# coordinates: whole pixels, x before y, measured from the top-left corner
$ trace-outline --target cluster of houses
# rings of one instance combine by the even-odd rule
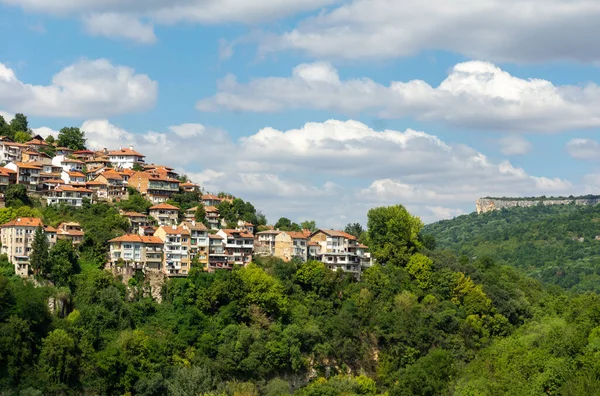
[[[77,207],[83,205],[83,200],[116,202],[128,198],[128,187],[134,188],[153,204],[148,213],[120,212],[130,223],[129,232],[109,241],[109,257],[107,266],[162,272],[168,276],[187,276],[194,265],[209,271],[245,266],[251,262],[253,255],[277,257],[287,261],[294,259],[322,261],[331,270],[341,269],[359,277],[362,269],[371,265],[372,260],[366,246],[359,243],[356,237],[341,231],[325,230],[293,232],[270,229],[258,233],[252,224],[240,220],[235,229],[224,228],[225,223],[219,214],[218,205],[225,199],[211,194],[202,194],[199,186],[190,182],[182,182],[172,168],[162,165],[146,164],[144,155],[129,147],[116,150],[84,150],[74,151],[64,147],[54,147],[56,154],[52,159],[45,153],[44,147],[49,145],[41,137],[35,136],[31,141],[23,144],[0,137],[0,162],[5,164],[0,170],[0,194],[11,184],[24,184],[30,194],[36,194],[44,199],[48,205],[63,204]],[[0,226],[1,250],[15,266],[16,274],[26,277],[29,272],[29,257],[36,228],[42,227],[51,246],[60,238],[69,238],[75,245],[83,240],[84,234],[79,223],[62,223],[56,229],[43,224],[40,218],[18,218]],[[195,218],[197,207],[191,208],[180,214],[180,209],[165,202],[174,194],[180,191],[198,193],[206,214],[205,221],[199,223]]]

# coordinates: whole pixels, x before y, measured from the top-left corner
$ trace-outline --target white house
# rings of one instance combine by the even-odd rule
[[[121,148],[121,149],[108,152],[109,159],[111,163],[114,168],[125,169],[132,169],[135,164],[144,165],[145,161],[144,159],[145,157],[144,155],[134,150],[132,146],[128,148]]]

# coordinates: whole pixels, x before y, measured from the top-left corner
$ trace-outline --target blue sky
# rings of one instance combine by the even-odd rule
[[[282,215],[297,221],[314,218],[323,227],[339,227],[350,221],[364,222],[368,208],[400,202],[428,222],[473,211],[475,198],[486,195],[562,195],[595,193],[600,185],[600,147],[595,136],[600,124],[599,51],[595,44],[600,6],[584,0],[525,0],[520,2],[451,0],[447,1],[333,0],[268,0],[258,3],[245,0],[122,0],[0,0],[0,114],[26,113],[33,129],[42,134],[54,133],[63,126],[83,126],[92,147],[133,145],[153,162],[171,164],[210,191],[226,190],[254,203],[273,223]]]

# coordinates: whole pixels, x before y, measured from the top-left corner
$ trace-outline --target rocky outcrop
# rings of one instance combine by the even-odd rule
[[[585,197],[567,197],[547,198],[543,197],[525,198],[481,198],[476,201],[476,210],[478,214],[506,208],[525,207],[529,207],[539,205],[565,205],[569,204],[582,205],[595,205],[600,203],[600,196],[587,196]]]

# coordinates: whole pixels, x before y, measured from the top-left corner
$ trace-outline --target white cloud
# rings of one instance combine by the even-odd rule
[[[232,22],[251,23],[273,20],[298,13],[317,9],[323,6],[338,2],[338,0],[263,0],[259,1],[235,0],[127,0],[0,0],[0,3],[19,6],[28,11],[45,13],[61,16],[72,16],[82,18],[87,30],[93,34],[109,37],[126,38],[143,43],[151,43],[155,41],[153,24],[173,25],[186,22],[190,23],[211,24]],[[144,25],[141,20],[150,21]]]
[[[500,152],[505,155],[522,155],[526,154],[531,151],[532,147],[531,143],[527,140],[521,136],[517,135],[508,135],[498,140],[500,147]]]
[[[14,117],[14,115],[15,114],[0,110],[0,116],[2,116],[5,120],[6,122],[10,122]]]
[[[556,195],[577,193],[583,187],[558,178],[533,176],[507,161],[494,162],[481,153],[466,145],[450,145],[427,133],[411,130],[402,132],[392,130],[376,131],[359,122],[331,120],[323,123],[308,123],[301,128],[286,131],[264,128],[252,135],[233,141],[224,132],[199,124],[185,124],[173,126],[162,132],[131,133],[104,120],[89,120],[82,125],[91,148],[109,148],[133,145],[135,149],[147,155],[147,161],[169,165],[186,174],[210,192],[227,191],[253,203],[257,208],[262,209],[273,223],[282,215],[297,221],[316,219],[322,226],[341,227],[352,221],[364,222],[368,209],[375,206],[401,203],[428,222],[473,211],[476,198],[487,195],[506,196]]]
[[[416,2],[392,0],[352,0],[334,9],[303,20],[293,30],[263,39],[262,52],[282,50],[298,50],[318,58],[364,59],[405,57],[427,50],[441,50],[459,53],[471,58],[479,58],[502,62],[541,62],[553,60],[572,60],[584,62],[600,61],[600,50],[594,44],[600,31],[597,21],[600,16],[600,3],[588,0],[445,0],[423,0]]]
[[[122,66],[113,66],[107,59],[83,60],[67,67],[54,76],[50,85],[34,85],[25,83],[19,80],[13,70],[0,62],[0,106],[10,111],[22,112],[30,116],[69,117],[77,118],[106,116],[146,110],[154,106],[157,96],[157,83],[144,74],[136,74],[134,69]]]
[[[567,143],[566,148],[567,151],[570,156],[577,159],[592,161],[600,161],[600,144],[596,141],[591,139],[587,139],[577,138],[578,139],[573,139]]]
[[[414,117],[421,120],[443,122],[453,126],[483,129],[522,131],[551,132],[573,129],[593,128],[600,126],[600,88],[592,83],[582,86],[555,86],[549,81],[538,79],[523,79],[512,76],[493,64],[477,61],[458,63],[444,80],[436,88],[421,80],[414,80],[406,82],[394,81],[387,87],[368,79],[340,80],[337,70],[329,63],[321,62],[300,65],[293,69],[292,77],[272,77],[255,79],[246,84],[238,83],[231,74],[219,82],[217,95],[198,101],[197,108],[203,111],[231,110],[236,111],[269,112],[303,108],[336,111],[344,114],[353,115],[363,112],[373,113],[385,118]]]
[[[152,44],[156,42],[156,38],[152,25],[142,23],[139,19],[126,14],[108,13],[96,13],[87,15],[82,19],[87,32],[94,36],[100,36],[114,38],[121,38],[130,40],[145,44]]]
[[[39,135],[45,139],[49,136],[53,136],[54,138],[58,138],[59,131],[52,129],[48,127],[40,127],[38,128],[32,128],[32,131],[34,135]]]

